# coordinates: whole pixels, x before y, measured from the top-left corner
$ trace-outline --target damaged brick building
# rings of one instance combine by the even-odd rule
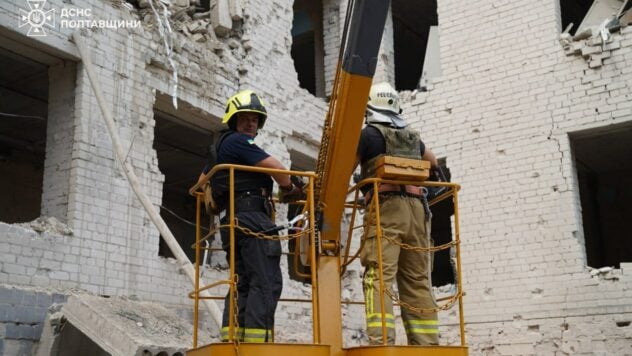
[[[110,296],[109,311],[133,328],[148,328],[165,309],[190,321],[192,304],[186,295],[192,288],[132,190],[117,161],[92,88],[72,35],[85,42],[129,161],[151,199],[190,258],[193,239],[194,200],[187,192],[199,175],[209,144],[218,136],[226,98],[241,88],[251,88],[265,97],[270,116],[256,143],[294,169],[313,170],[337,61],[346,8],[346,1],[156,0],[123,1],[11,0],[0,3],[0,304],[0,355],[23,355],[72,348],[63,338],[49,344],[51,316],[67,303],[81,311],[91,309],[95,296]],[[391,81],[404,97],[403,116],[421,132],[424,140],[450,169],[452,180],[461,184],[460,213],[467,340],[472,355],[547,354],[632,355],[632,246],[624,223],[632,218],[632,162],[632,31],[629,1],[513,0],[439,1],[392,0],[374,81]],[[281,302],[277,314],[277,341],[311,342],[310,308]],[[349,346],[366,343],[361,306],[344,306],[345,341]],[[78,331],[68,337],[91,345],[94,354],[112,352],[76,314],[66,316]],[[442,345],[458,343],[457,310],[440,313]],[[357,265],[344,278],[343,298],[361,301],[360,269]],[[308,297],[311,288],[285,276],[284,298]],[[210,280],[226,275],[224,255],[213,252],[205,277]],[[190,345],[178,343],[189,330],[179,329],[163,350],[174,355]],[[138,305],[155,319],[119,306],[117,297]],[[204,326],[210,340],[217,340],[218,327],[209,321]],[[453,280],[440,275],[435,279],[438,292]],[[44,19],[30,18],[37,9]]]

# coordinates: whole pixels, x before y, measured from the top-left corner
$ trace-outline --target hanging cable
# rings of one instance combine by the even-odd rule
[[[158,0],[158,4],[162,5],[164,20],[164,24],[160,15],[154,6],[153,0],[148,1],[158,23],[158,27],[159,33],[163,40],[166,52],[167,60],[172,69],[173,74],[172,75],[173,83],[171,95],[172,97],[172,103],[175,109],[177,109],[178,77],[177,66],[173,58],[173,34],[169,22],[169,11],[166,5],[162,1]]]
[[[44,117],[32,115],[28,115],[12,114],[8,113],[0,112],[0,116],[8,117],[21,118],[27,118],[36,119],[44,121],[46,121],[46,118]]]
[[[194,222],[187,220],[184,218],[180,216],[168,208],[162,205],[160,205],[160,208],[163,209],[170,214],[175,217],[179,220],[187,224],[195,227],[196,225]],[[201,228],[202,230],[209,231],[209,229],[205,227],[201,226]]]

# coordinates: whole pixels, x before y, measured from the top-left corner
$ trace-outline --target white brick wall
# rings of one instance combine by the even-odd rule
[[[437,79],[429,92],[408,94],[403,114],[419,128],[426,143],[440,156],[447,157],[453,180],[461,184],[460,203],[466,317],[472,354],[553,354],[558,351],[573,354],[623,354],[629,351],[632,341],[629,327],[616,325],[617,318],[630,319],[630,309],[626,302],[631,280],[625,272],[618,281],[592,279],[586,265],[578,190],[568,136],[570,132],[632,120],[630,98],[632,79],[628,69],[632,61],[624,44],[629,41],[628,30],[613,34],[612,50],[599,69],[579,55],[567,55],[558,41],[560,26],[555,1],[480,1],[475,3],[460,1],[439,2],[438,7],[440,21],[442,77]],[[588,324],[593,325],[589,335],[602,335],[591,340],[582,339],[581,334]],[[442,337],[453,338],[454,330],[442,330]],[[607,346],[598,340],[617,340]]]

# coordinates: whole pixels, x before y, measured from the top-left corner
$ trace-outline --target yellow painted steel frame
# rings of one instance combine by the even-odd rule
[[[341,80],[343,96],[338,98],[335,106],[333,115],[342,118],[333,123],[332,131],[333,135],[330,139],[327,156],[336,158],[328,160],[325,168],[326,176],[321,186],[321,194],[318,200],[323,203],[323,224],[321,228],[321,238],[326,241],[339,241],[341,219],[348,187],[348,180],[352,173],[356,158],[356,152],[364,117],[365,108],[371,83],[371,78],[362,77],[344,73]],[[367,93],[364,95],[358,93]]]
[[[317,175],[312,172],[305,172],[226,164],[221,164],[215,166],[195,185],[188,192],[196,197],[196,241],[195,245],[196,255],[195,263],[196,277],[194,289],[188,296],[194,300],[194,315],[193,348],[198,348],[199,308],[199,300],[211,298],[199,296],[201,292],[222,284],[229,284],[229,341],[236,341],[234,319],[236,285],[239,277],[235,274],[235,216],[234,203],[235,199],[234,184],[235,170],[257,172],[269,174],[280,173],[308,178],[306,204],[310,216],[309,225],[310,255],[310,262],[313,267],[317,265],[316,256],[315,231],[314,194],[314,181]],[[202,193],[198,190],[220,170],[229,170],[229,202],[228,206],[230,247],[229,254],[229,280],[220,280],[205,286],[200,287],[200,262],[199,257],[201,248],[201,225]],[[318,345],[320,341],[319,294],[317,293],[318,283],[314,268],[311,268],[313,324],[313,342]]]
[[[321,324],[320,336],[323,343],[331,345],[331,356],[344,356],[342,337],[340,262],[340,228],[349,180],[356,162],[356,152],[364,117],[369,92],[376,66],[381,39],[390,4],[390,0],[349,0],[347,18],[343,35],[339,60],[332,90],[332,96],[323,132],[317,166],[318,182],[318,207],[320,215],[319,235],[318,294],[320,305],[318,318],[328,321],[326,328]]]
[[[281,356],[330,356],[330,347],[327,345],[318,345],[284,344],[280,343],[268,344],[240,343],[238,350],[230,343],[217,343],[200,347],[192,350],[188,350],[186,354],[188,356],[249,356],[262,356],[266,355]]]
[[[325,168],[327,173],[326,178],[322,183],[320,201],[322,214],[322,225],[318,235],[322,245],[332,242],[333,248],[329,254],[323,253],[319,256],[318,273],[319,286],[318,293],[321,303],[319,319],[328,319],[327,326],[320,330],[323,342],[332,346],[332,356],[342,355],[342,333],[340,271],[340,261],[338,248],[340,237],[340,226],[348,185],[348,180],[352,173],[356,158],[356,150],[371,82],[371,78],[351,75],[347,73],[342,73],[340,80],[343,90],[334,107],[329,109],[334,111],[334,116],[341,118],[334,123],[332,141],[329,146],[327,155],[336,159],[329,159]],[[351,88],[355,89],[352,94]]]
[[[465,340],[465,328],[463,310],[463,298],[461,267],[460,234],[458,207],[458,192],[460,185],[453,183],[436,182],[426,181],[422,182],[416,181],[390,180],[378,178],[370,178],[362,181],[351,188],[348,193],[350,194],[354,193],[354,202],[358,202],[360,188],[366,185],[372,185],[372,192],[378,192],[380,184],[385,183],[399,185],[411,185],[427,187],[444,187],[449,188],[445,193],[434,199],[429,204],[433,205],[449,197],[452,197],[454,206],[454,238],[453,245],[455,246],[457,267],[456,268],[456,282],[457,290],[453,297],[456,297],[459,307],[459,318],[461,347],[466,347]],[[381,317],[382,334],[383,346],[387,345],[387,334],[385,310],[385,294],[383,278],[382,244],[383,234],[381,226],[379,194],[374,194],[367,209],[366,214],[375,214],[376,236],[378,259],[378,265]],[[355,228],[353,224],[355,220],[357,205],[354,204],[351,219],[351,224],[349,228],[345,253],[343,257],[343,263],[345,266],[353,261],[348,259],[352,235]],[[436,247],[437,250],[450,248],[452,244],[447,244],[440,247]],[[362,243],[367,238],[366,233],[366,226],[364,226],[365,232],[362,238]],[[353,256],[356,258],[358,253]]]

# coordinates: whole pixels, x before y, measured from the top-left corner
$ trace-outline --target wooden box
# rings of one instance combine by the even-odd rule
[[[425,181],[430,176],[430,162],[428,161],[389,156],[382,156],[377,159],[375,163],[375,176],[384,179],[400,180]]]

